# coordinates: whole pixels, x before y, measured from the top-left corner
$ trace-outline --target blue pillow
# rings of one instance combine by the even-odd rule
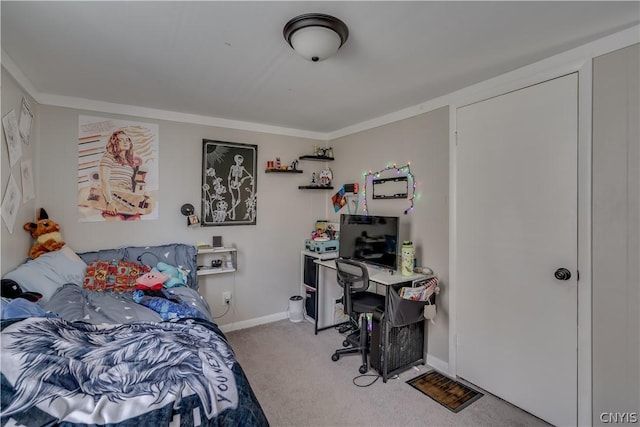
[[[44,297],[38,302],[42,304],[46,303],[56,291],[58,288],[67,283],[72,283],[81,286],[83,282],[87,265],[69,246],[66,245],[59,250],[46,253],[33,260],[28,260],[13,270],[7,273],[3,278],[13,280],[19,284],[24,291],[40,292]]]

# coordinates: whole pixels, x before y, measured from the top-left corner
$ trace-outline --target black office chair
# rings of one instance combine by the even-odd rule
[[[356,330],[350,334],[343,343],[343,348],[336,350],[332,356],[332,361],[337,361],[342,354],[360,353],[362,357],[362,364],[358,370],[362,375],[368,371],[367,355],[369,351],[367,320],[365,313],[372,313],[378,306],[384,306],[385,296],[366,291],[369,286],[369,278],[366,266],[360,262],[341,258],[335,260],[338,283],[343,287],[343,298],[344,308],[349,317],[350,321],[354,323]]]

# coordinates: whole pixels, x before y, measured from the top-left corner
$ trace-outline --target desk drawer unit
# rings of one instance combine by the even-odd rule
[[[305,296],[305,309],[307,317],[316,320],[316,290],[307,289]]]

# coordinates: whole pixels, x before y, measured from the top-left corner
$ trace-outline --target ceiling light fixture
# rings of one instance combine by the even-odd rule
[[[344,22],[332,16],[318,13],[310,13],[297,16],[289,21],[285,26],[283,32],[284,38],[291,47],[302,56],[310,61],[317,62],[326,59],[336,53],[343,44],[347,41],[349,33],[348,28]]]

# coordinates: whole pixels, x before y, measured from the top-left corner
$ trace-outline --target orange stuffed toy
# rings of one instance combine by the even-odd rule
[[[29,252],[29,258],[34,259],[45,253],[55,251],[60,249],[66,244],[62,239],[59,225],[54,221],[49,219],[47,212],[41,207],[37,222],[32,222],[24,224],[23,228],[31,234],[31,235],[36,241],[31,248]]]

